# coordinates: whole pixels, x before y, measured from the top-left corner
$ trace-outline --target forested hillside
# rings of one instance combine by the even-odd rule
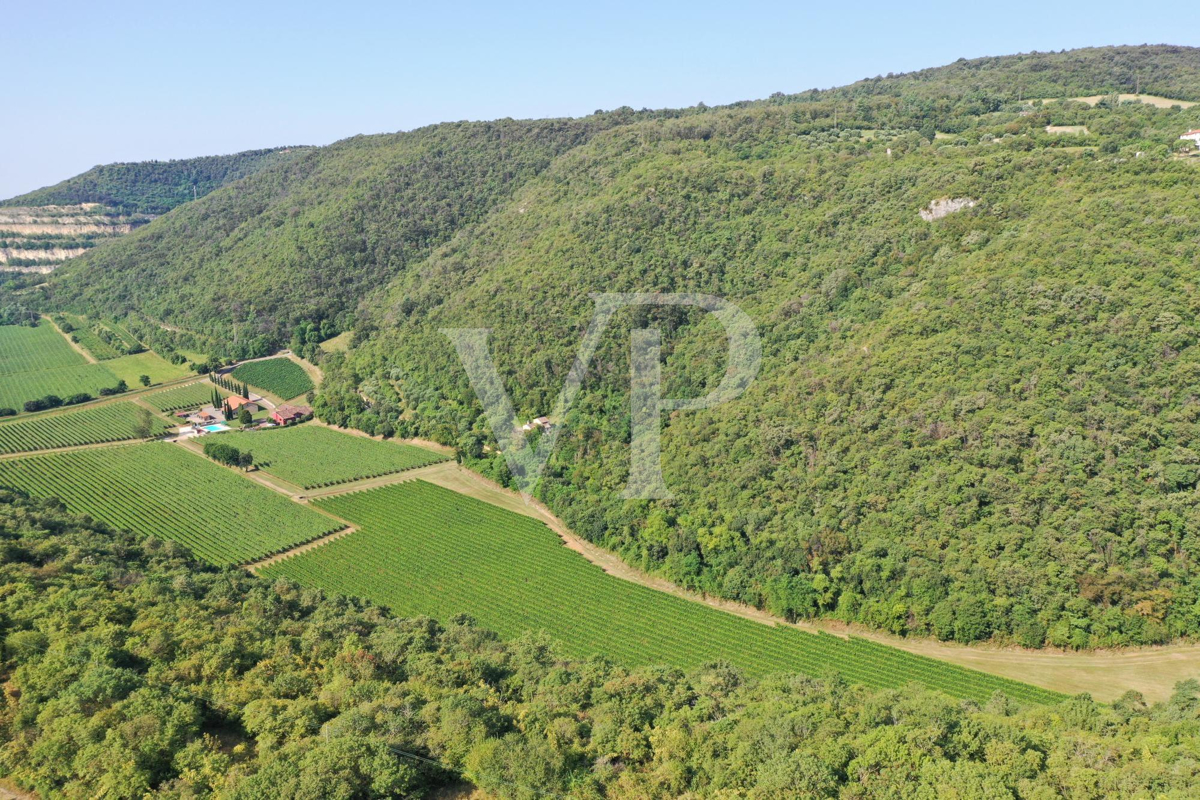
[[[1200,109],[1066,98],[1138,90],[1180,100],[1200,98],[1200,50],[1154,47],[1101,49],[989,59],[720,109],[600,115],[577,121],[454,124],[386,137],[362,137],[315,150],[210,195],[76,261],[52,280],[46,302],[113,314],[136,313],[196,332],[231,355],[253,354],[289,342],[313,354],[316,339],[353,327],[355,348],[327,358],[317,414],[373,432],[423,436],[459,446],[465,462],[503,481],[508,475],[442,327],[489,326],[496,361],[522,417],[549,412],[590,316],[594,291],[700,291],[727,297],[751,314],[764,340],[763,372],[743,398],[710,411],[673,414],[664,420],[665,476],[674,501],[622,502],[629,458],[629,326],[661,325],[671,397],[703,395],[724,369],[724,338],[700,313],[626,313],[601,344],[578,402],[567,417],[539,495],[579,533],[686,587],[759,605],[786,617],[833,616],[904,634],[1070,648],[1151,643],[1200,634],[1195,564],[1200,555],[1197,305],[1200,161],[1181,150],[1180,133],[1200,126]],[[958,213],[930,214],[942,200],[960,200]]]
[[[383,610],[192,561],[171,545],[111,532],[53,506],[0,492],[0,565],[4,700],[0,723],[0,776],[41,796],[300,798],[418,796],[465,779],[498,798],[674,796],[839,797],[843,791],[874,796],[1186,796],[1199,777],[1191,743],[1199,735],[1200,686],[1181,683],[1170,702],[1149,708],[1132,693],[1109,707],[1082,697],[1045,709],[1020,709],[999,693],[982,707],[923,690],[871,692],[844,683],[782,675],[750,682],[722,663],[687,674],[661,668],[626,670],[600,659],[567,661],[547,641],[532,635],[507,644],[465,620],[395,619]]]
[[[0,206],[44,206],[98,203],[126,213],[162,214],[184,203],[208,194],[219,187],[248,176],[268,166],[285,161],[300,151],[308,149],[284,147],[241,152],[237,154],[165,161],[152,161],[99,165],[81,174],[51,186],[0,202]]]
[[[324,322],[327,335],[347,328],[358,301],[466,226],[480,220],[517,187],[548,166],[555,156],[634,116],[631,112],[598,115],[581,120],[512,121],[451,123],[393,135],[360,136],[305,153],[178,210],[132,237],[79,258],[53,287],[55,303],[150,316],[207,337],[234,356],[264,355],[303,324]]]

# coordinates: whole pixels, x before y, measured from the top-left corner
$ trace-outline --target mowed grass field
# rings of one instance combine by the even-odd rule
[[[251,386],[274,394],[283,399],[290,399],[306,393],[315,387],[303,367],[287,358],[280,357],[246,363],[235,368],[231,374],[236,381],[247,383]]]
[[[130,388],[141,388],[140,376],[148,375],[152,384],[162,383],[187,376],[192,372],[184,365],[174,365],[153,351],[145,352],[122,356],[103,363],[119,380],[125,380]]]
[[[80,445],[113,442],[135,438],[135,427],[138,422],[138,408],[133,402],[117,402],[43,415],[0,424],[0,454],[6,454]],[[157,435],[172,426],[156,414],[151,419],[151,435]]]
[[[148,443],[80,450],[0,460],[0,485],[16,488],[38,497],[58,497],[73,513],[86,514],[111,526],[178,542],[203,559],[220,566],[251,562],[343,528],[342,524],[178,446],[166,443]]]
[[[26,401],[53,394],[62,397],[84,392],[95,395],[102,388],[115,386],[119,379],[105,364],[91,364],[48,322],[43,321],[37,327],[15,326],[0,326],[0,407],[12,408],[20,411]]]
[[[507,637],[542,629],[561,642],[569,654],[585,658],[600,652],[630,666],[659,663],[690,669],[715,660],[726,660],[752,676],[787,671],[818,675],[840,672],[849,680],[871,686],[900,688],[914,681],[962,698],[985,701],[998,690],[1023,703],[1053,703],[1064,697],[1033,686],[958,667],[868,641],[808,633],[789,626],[769,626],[609,576],[561,544],[560,540],[542,523],[420,480],[322,499],[315,505],[359,527],[351,534],[268,566],[259,573],[267,577],[285,577],[335,593],[367,598],[388,606],[399,615],[429,615],[443,619],[464,612]]]
[[[446,455],[410,445],[374,440],[309,424],[247,432],[222,433],[218,441],[253,453],[255,464],[265,472],[307,489],[333,485],[395,473],[447,460]]]

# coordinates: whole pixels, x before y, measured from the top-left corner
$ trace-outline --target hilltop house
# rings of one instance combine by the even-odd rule
[[[551,423],[548,417],[544,416],[540,416],[531,420],[522,426],[522,431],[529,432],[535,429],[548,429]]]
[[[1191,141],[1200,147],[1200,128],[1188,131],[1179,137],[1182,140],[1186,140]]]
[[[274,409],[271,414],[271,418],[279,425],[287,425],[293,423],[302,421],[312,416],[312,408],[305,406],[296,406],[288,404],[283,404]]]

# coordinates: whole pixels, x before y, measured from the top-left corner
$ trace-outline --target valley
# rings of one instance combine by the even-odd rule
[[[497,798],[749,797],[1192,797],[1200,781],[1200,466],[1200,183],[1200,48],[1148,44],[961,59],[944,66],[717,106],[599,110],[584,117],[450,122],[335,141],[180,160],[108,164],[0,204],[0,782],[42,797],[431,797],[448,786]],[[716,298],[749,321],[754,346],[737,337],[695,297]],[[756,369],[710,403],[751,349]],[[637,489],[656,466],[662,483]]]

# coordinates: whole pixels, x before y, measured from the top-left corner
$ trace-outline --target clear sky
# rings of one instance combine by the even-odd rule
[[[844,83],[870,76],[940,65],[960,58],[1108,44],[1200,44],[1200,23],[1191,3],[1092,2],[1084,6],[1052,2],[951,3],[799,2],[604,2],[587,8],[573,3],[253,3],[23,2],[0,0],[0,63],[3,67],[3,122],[0,126],[0,199],[54,183],[101,163],[186,157],[289,144],[325,144],[354,134],[395,131],[447,120],[584,115],[598,109],[710,105]]]

